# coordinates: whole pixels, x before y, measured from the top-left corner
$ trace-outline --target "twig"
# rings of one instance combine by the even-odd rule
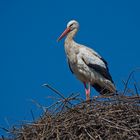
[[[29,100],[34,103],[37,107],[41,108],[45,113],[46,111],[46,107],[43,106],[36,101],[32,99]]]
[[[134,82],[134,86],[136,93],[136,94],[139,98],[139,93],[136,85]]]
[[[67,100],[63,95],[63,94],[48,84],[44,84],[41,86],[44,86],[48,88],[57,94],[62,98],[66,100],[67,102]],[[68,104],[74,105],[72,103],[68,101],[70,103]]]
[[[131,76],[135,73],[133,72],[140,71],[140,68],[137,68],[132,71],[131,72],[128,77],[127,81],[126,81],[123,93],[123,96],[125,94],[129,83]]]
[[[33,121],[35,121],[35,118],[32,110],[30,110]]]
[[[90,139],[95,140],[88,132],[86,128],[84,128],[85,131],[90,138]]]
[[[109,127],[113,127],[117,129],[120,129],[126,131],[131,131],[122,127],[124,126],[119,126],[119,125],[107,119],[103,118],[100,119],[107,121],[109,123],[113,124],[113,126],[110,125]]]
[[[0,126],[0,129],[2,129],[7,132],[9,132],[9,130],[5,128]]]

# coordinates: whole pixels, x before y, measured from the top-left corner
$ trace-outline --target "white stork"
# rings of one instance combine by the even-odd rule
[[[80,44],[76,43],[73,39],[79,28],[79,24],[77,21],[73,20],[69,21],[65,30],[58,39],[57,41],[61,40],[65,35],[67,35],[64,45],[65,46],[65,50],[69,66],[72,73],[75,74],[78,79],[83,82],[85,89],[86,96],[86,100],[90,100],[90,86],[94,87],[101,95],[113,95],[116,91],[116,89],[108,68],[107,62],[96,52],[92,49]]]

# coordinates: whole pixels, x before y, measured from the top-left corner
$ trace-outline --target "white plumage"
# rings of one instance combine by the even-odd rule
[[[73,74],[74,73],[78,79],[84,83],[86,95],[86,99],[89,100],[90,98],[90,85],[91,85],[100,93],[105,95],[108,94],[113,94],[116,90],[113,81],[109,72],[107,62],[96,52],[92,49],[80,44],[76,43],[73,39],[75,35],[79,28],[79,24],[77,21],[73,20],[67,24],[67,28],[66,29],[58,39],[58,41],[61,40],[67,33],[67,38],[66,36],[64,47],[65,45],[65,51],[66,53],[69,66]]]

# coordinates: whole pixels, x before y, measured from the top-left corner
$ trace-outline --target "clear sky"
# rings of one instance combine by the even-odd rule
[[[46,97],[50,96],[54,96],[56,95],[40,85],[45,83],[49,83],[62,92],[66,96],[73,92],[81,92],[81,97],[85,98],[84,90],[83,86],[71,73],[66,62],[66,59],[63,44],[64,40],[58,43],[56,40],[65,28],[68,21],[75,18],[80,24],[80,31],[78,32],[75,40],[80,43],[95,49],[96,51],[106,59],[109,65],[110,72],[119,91],[123,89],[122,80],[126,80],[130,71],[140,66],[140,0],[131,1],[133,0],[88,0],[84,1],[68,0],[23,0],[25,1],[17,0],[1,0],[0,3],[0,126],[8,127],[14,124],[18,124],[21,120],[32,120],[30,110],[32,109],[36,117],[39,113],[39,109],[29,100],[31,99],[35,100],[45,106],[51,104],[52,99]],[[94,95],[96,91],[92,90],[92,95]],[[138,76],[140,77],[138,72]]]

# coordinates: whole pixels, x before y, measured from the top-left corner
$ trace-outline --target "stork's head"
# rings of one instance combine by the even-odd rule
[[[79,24],[76,20],[72,20],[68,22],[67,27],[57,40],[58,42],[60,40],[66,35],[74,30],[79,28]]]

